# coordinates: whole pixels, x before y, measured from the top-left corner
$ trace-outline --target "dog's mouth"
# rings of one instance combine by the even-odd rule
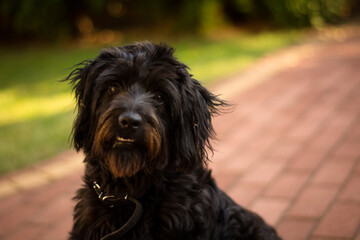
[[[113,148],[115,148],[119,146],[122,146],[126,144],[134,144],[136,142],[135,139],[129,138],[123,138],[118,136],[118,138],[117,136],[113,145]]]
[[[117,136],[114,140],[112,152],[111,150],[109,156],[106,160],[108,164],[109,169],[114,177],[119,178],[126,177],[130,177],[134,175],[144,167],[145,163],[143,160],[143,153],[139,149],[141,144],[140,140],[133,138],[125,136]]]

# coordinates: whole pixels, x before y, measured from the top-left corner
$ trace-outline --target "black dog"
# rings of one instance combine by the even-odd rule
[[[257,215],[239,206],[217,187],[206,165],[208,158],[206,150],[212,150],[210,142],[214,135],[211,118],[225,103],[201,86],[189,73],[186,66],[178,61],[173,55],[173,49],[166,46],[145,42],[104,50],[95,60],[82,62],[67,78],[73,84],[77,102],[78,111],[73,130],[73,140],[76,150],[84,150],[86,168],[84,178],[85,185],[77,192],[73,228],[70,234],[70,239],[82,240],[93,239],[266,239],[279,239],[274,229],[269,226]]]

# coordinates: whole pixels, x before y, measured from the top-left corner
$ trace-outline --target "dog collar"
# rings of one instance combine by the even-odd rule
[[[120,196],[113,195],[109,195],[105,193],[102,190],[99,184],[95,181],[93,183],[93,188],[98,196],[100,200],[102,200],[105,204],[109,206],[110,208],[115,206],[117,204],[124,201],[128,201],[134,204],[135,204],[135,209],[133,213],[129,219],[122,227],[115,231],[102,237],[101,240],[115,240],[120,238],[133,228],[136,225],[140,218],[142,214],[143,209],[141,203],[135,199],[128,197],[128,194],[118,195]]]
[[[128,200],[128,194],[116,195],[112,194],[108,194],[103,191],[100,186],[95,180],[93,183],[93,188],[99,199],[106,205],[110,207],[110,208],[123,202]]]

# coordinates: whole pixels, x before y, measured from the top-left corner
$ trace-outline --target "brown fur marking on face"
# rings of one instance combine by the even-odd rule
[[[161,141],[160,133],[157,130],[153,128],[152,131],[146,131],[148,134],[147,139],[148,137],[147,144],[148,155],[150,159],[154,159],[159,152],[160,151]]]
[[[116,154],[113,153],[106,159],[108,167],[114,178],[129,177],[133,176],[134,175],[139,171],[144,168],[145,164],[145,159],[142,159],[140,155],[136,154],[121,154],[122,158],[120,160],[120,155]]]

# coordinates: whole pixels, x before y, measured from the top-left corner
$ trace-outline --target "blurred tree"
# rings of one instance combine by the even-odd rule
[[[222,0],[179,0],[176,5],[170,6],[175,9],[175,14],[173,18],[173,22],[175,22],[175,26],[177,30],[184,31],[189,31],[193,32],[206,31],[215,28],[223,26],[225,22],[225,16],[222,10]]]
[[[281,27],[304,27],[309,26],[318,27],[328,23],[335,23],[340,21],[360,12],[360,5],[358,0],[180,0],[174,1],[158,0],[47,0],[0,0],[0,30],[1,40],[34,39],[56,40],[66,37],[75,37],[93,31],[104,29],[114,29],[123,30],[128,28],[149,27],[155,28],[164,27],[177,31],[202,31],[219,27],[227,23],[238,24],[246,24],[260,22]]]
[[[285,26],[289,27],[293,26],[300,27],[309,26],[318,27],[322,26],[326,23],[334,23],[338,21],[342,18],[346,17],[348,5],[348,2],[343,0],[275,0],[265,1],[265,2],[271,13],[271,16],[274,22],[275,23],[280,26]]]
[[[14,40],[17,38],[31,39],[36,38],[51,40],[67,36],[75,36],[78,32],[76,23],[80,16],[90,11],[95,11],[103,7],[102,1],[92,0],[49,0],[45,1],[39,0],[2,0],[0,3],[0,32],[2,39]]]
[[[253,0],[225,0],[225,9],[232,20],[236,22],[243,21],[271,21],[274,25],[282,27],[305,27],[310,26],[317,27],[325,24],[326,23],[335,23],[342,19],[349,17],[350,13],[350,4],[351,0]]]

